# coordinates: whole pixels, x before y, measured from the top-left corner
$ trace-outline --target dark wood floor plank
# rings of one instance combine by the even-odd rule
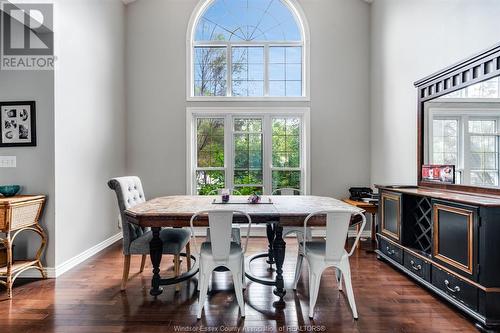
[[[229,331],[261,332],[288,331],[312,325],[327,332],[406,332],[476,332],[473,323],[453,308],[440,300],[388,265],[377,260],[374,254],[367,254],[361,247],[351,259],[353,285],[360,318],[354,322],[346,297],[338,291],[333,269],[327,270],[322,279],[314,320],[308,319],[307,265],[305,265],[297,293],[289,289],[285,298],[286,308],[278,311],[271,305],[276,299],[271,292],[272,288],[249,282],[245,295],[247,302],[245,320],[239,319],[237,302],[233,292],[231,277],[226,273],[215,273],[211,290],[202,320],[196,321],[197,300],[195,280],[183,283],[181,291],[176,293],[174,286],[164,287],[164,293],[155,301],[149,295],[151,268],[149,261],[143,274],[138,274],[140,257],[132,258],[131,277],[126,292],[120,292],[122,256],[119,242],[55,280],[17,280],[13,300],[7,300],[5,291],[0,289],[0,332],[69,332],[74,333],[101,332],[105,333],[126,332],[181,332],[187,327],[220,328],[224,326]],[[287,289],[291,285],[296,257],[296,242],[287,239],[288,244],[284,273]],[[259,252],[266,248],[266,240],[262,238],[251,239],[249,254]],[[253,271],[262,276],[271,276],[264,261],[252,265]],[[172,259],[167,257],[162,261],[164,277],[172,273]]]

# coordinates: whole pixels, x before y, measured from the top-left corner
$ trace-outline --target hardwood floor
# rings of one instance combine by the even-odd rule
[[[149,294],[151,267],[149,259],[144,273],[138,274],[141,256],[132,257],[131,276],[126,292],[120,292],[122,265],[121,243],[119,242],[55,280],[19,281],[15,286],[12,300],[7,300],[4,290],[0,290],[0,332],[163,332],[212,331],[271,332],[276,331],[289,332],[298,331],[309,332],[313,329],[330,332],[476,332],[473,323],[458,312],[386,264],[376,260],[375,254],[367,254],[361,247],[351,259],[353,283],[360,319],[354,321],[345,295],[337,290],[333,270],[328,270],[323,276],[314,321],[308,319],[307,265],[304,265],[303,275],[296,293],[288,288],[286,298],[286,308],[280,312],[274,309],[271,303],[277,298],[272,295],[271,288],[249,282],[245,294],[246,304],[246,316],[244,320],[238,319],[238,308],[229,274],[215,272],[213,284],[202,320],[196,321],[197,298],[195,281],[184,282],[180,292],[175,293],[175,286],[164,287],[164,293],[155,301]],[[287,238],[287,257],[284,269],[287,288],[292,283],[296,251],[296,242]],[[249,254],[259,252],[267,246],[264,238],[251,239]],[[162,271],[163,275],[172,273],[173,260],[165,255],[161,265],[170,272]],[[263,261],[253,265],[253,271],[267,274],[267,266]]]

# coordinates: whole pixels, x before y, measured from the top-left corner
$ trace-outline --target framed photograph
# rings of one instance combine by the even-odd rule
[[[455,183],[455,165],[422,165],[422,180],[426,181],[430,181],[451,184]]]
[[[11,147],[36,146],[36,107],[34,101],[28,101],[26,102],[0,102],[0,147]]]

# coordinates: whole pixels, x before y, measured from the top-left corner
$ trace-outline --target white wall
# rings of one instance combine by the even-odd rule
[[[50,71],[6,71],[0,70],[0,101],[27,101],[34,100],[36,104],[37,132],[37,147],[0,148],[0,156],[17,156],[17,168],[0,168],[0,184],[19,184],[23,186],[22,194],[44,194],[48,197],[41,224],[49,236],[44,263],[49,266],[53,266],[55,262],[55,243],[54,204],[55,200],[54,179],[54,73]],[[38,235],[32,237],[22,233],[16,241],[15,256],[20,258],[33,257],[40,243]]]
[[[55,8],[56,16],[56,52],[57,60],[55,74],[55,146],[56,236],[56,264],[58,265],[118,233],[116,200],[106,184],[111,177],[123,175],[125,168],[125,116],[124,93],[124,6],[120,0],[57,0]]]
[[[500,42],[500,0],[375,0],[372,6],[372,55],[371,66],[372,72],[371,157],[371,183],[397,183],[416,184],[416,132],[417,92],[413,85],[415,81],[491,46]]]
[[[186,103],[186,32],[190,16],[198,0],[140,0],[127,6],[126,58],[127,78],[127,171],[142,178],[148,196],[186,193],[186,153],[185,114],[187,106],[226,106],[231,105],[257,106],[263,103]],[[333,0],[300,0],[301,4],[309,22],[311,34],[311,103],[269,103],[265,105],[286,106],[311,106],[312,152],[311,161],[312,193],[340,197],[345,196],[350,186],[368,184],[370,167],[369,132],[369,61],[370,45],[369,32],[370,12],[369,5],[361,1]]]

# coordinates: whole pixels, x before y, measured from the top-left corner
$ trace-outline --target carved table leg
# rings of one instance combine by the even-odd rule
[[[283,299],[287,291],[284,289],[283,270],[283,265],[285,257],[286,244],[283,238],[283,227],[277,223],[274,228],[275,232],[275,238],[273,244],[274,259],[276,266],[276,287],[273,292],[277,296],[280,298],[279,301],[275,302],[274,305],[276,307],[284,307],[285,304]]]
[[[275,230],[274,223],[267,223],[266,228],[267,237],[268,241],[268,260],[266,261],[270,266],[270,270],[272,270],[272,265],[275,263],[274,258],[273,248],[273,244],[275,237]]]
[[[160,238],[160,232],[161,228],[157,227],[153,227],[152,230],[153,237],[150,243],[150,255],[153,268],[153,272],[152,285],[150,292],[151,295],[156,297],[161,294],[163,290],[160,286],[160,279],[161,281],[160,272],[160,265],[162,257],[163,247],[163,243]]]

